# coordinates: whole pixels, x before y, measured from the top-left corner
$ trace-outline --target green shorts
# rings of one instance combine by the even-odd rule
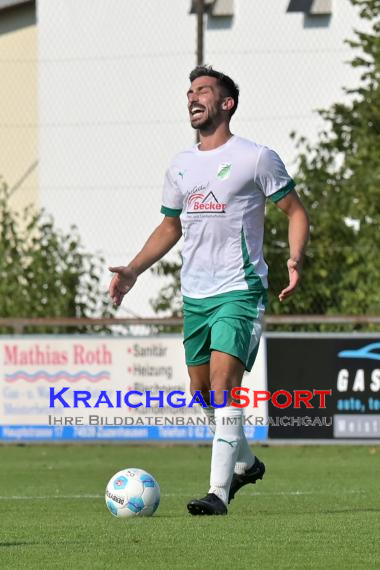
[[[184,297],[184,342],[186,361],[187,366],[196,366],[209,362],[211,357],[211,351],[215,350],[229,354],[239,359],[244,365],[247,372],[252,369],[258,350],[262,327],[262,320],[267,300],[266,291],[255,292],[247,290],[248,291],[234,291],[210,297],[199,299]]]

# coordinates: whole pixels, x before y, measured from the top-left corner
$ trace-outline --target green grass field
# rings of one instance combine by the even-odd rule
[[[0,446],[1,513],[0,534],[0,568],[5,570],[23,568],[44,570],[52,568],[89,569],[137,568],[156,569],[262,568],[267,569],[380,569],[380,447],[361,446],[289,447],[263,447],[257,449],[259,457],[266,462],[267,472],[262,482],[244,488],[232,503],[227,517],[192,517],[187,514],[185,506],[188,499],[207,493],[210,449],[206,447],[177,447],[67,446]],[[108,478],[123,467],[141,467],[152,473],[159,481],[162,493],[161,504],[156,514],[150,518],[114,519],[106,508],[103,495]]]

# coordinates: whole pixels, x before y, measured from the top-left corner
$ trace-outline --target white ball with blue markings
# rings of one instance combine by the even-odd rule
[[[158,507],[160,500],[160,489],[158,484],[154,477],[142,469],[133,468],[129,468],[118,472],[111,478],[106,488],[105,498],[107,507],[114,516],[122,518],[136,516],[152,516]]]

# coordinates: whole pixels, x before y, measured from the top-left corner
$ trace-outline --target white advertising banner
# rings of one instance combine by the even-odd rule
[[[7,441],[56,440],[209,440],[210,434],[199,405],[192,403],[181,335],[150,337],[100,337],[71,335],[63,337],[55,336],[1,337],[0,398],[0,440]],[[267,403],[260,403],[260,408],[253,410],[251,403],[244,409],[246,434],[250,439],[263,440],[267,437]],[[265,342],[263,339],[253,372],[245,374],[243,384],[251,391],[247,394],[252,400],[251,390],[266,390]]]

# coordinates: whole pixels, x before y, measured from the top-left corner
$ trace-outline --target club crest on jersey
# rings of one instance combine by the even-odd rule
[[[191,194],[188,198],[187,203],[187,214],[225,214],[226,203],[220,203],[212,191],[210,191],[206,194],[199,192],[195,192]]]
[[[229,163],[222,163],[218,166],[217,177],[221,180],[225,180],[229,178],[231,171],[231,167],[233,166]]]

